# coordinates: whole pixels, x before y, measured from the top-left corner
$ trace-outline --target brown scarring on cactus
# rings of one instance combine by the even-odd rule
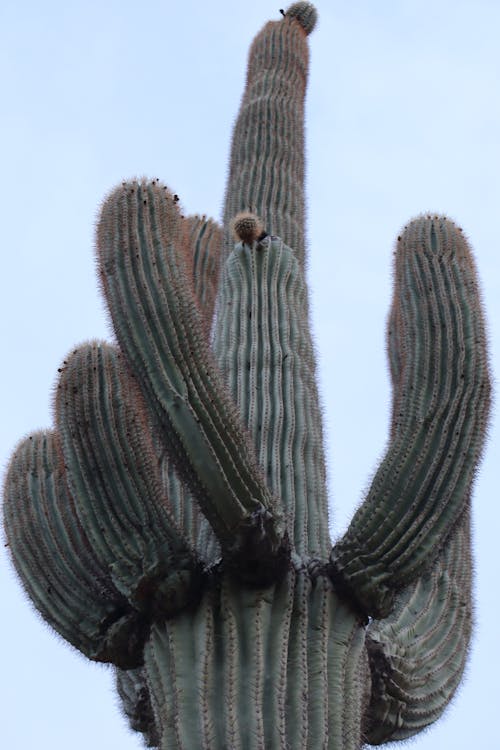
[[[317,21],[312,5],[297,1],[257,35],[250,52],[246,87],[234,132],[223,229],[205,217],[182,217],[178,195],[155,179],[124,181],[103,202],[97,229],[98,274],[118,344],[90,341],[73,350],[59,369],[54,429],[30,435],[16,447],[6,478],[4,516],[9,549],[25,589],[44,618],[89,659],[113,663],[125,715],[151,748],[178,749],[359,750],[362,746],[409,738],[437,719],[451,699],[463,673],[471,631],[470,499],[488,420],[490,389],[483,318],[474,262],[464,232],[445,216],[425,215],[410,221],[396,240],[394,293],[388,324],[388,352],[393,388],[392,424],[388,448],[365,499],[344,536],[332,547],[329,536],[322,428],[305,280],[304,103],[308,65],[307,37]]]

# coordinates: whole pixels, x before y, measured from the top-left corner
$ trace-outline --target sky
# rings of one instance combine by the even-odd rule
[[[56,371],[68,350],[85,339],[112,337],[94,274],[93,235],[100,200],[121,179],[137,176],[161,177],[180,197],[184,210],[220,218],[231,132],[244,84],[246,54],[252,38],[266,20],[280,18],[278,6],[265,1],[159,2],[49,0],[45,2],[2,0],[0,7],[0,213],[2,268],[0,298],[4,353],[1,390],[0,467],[4,471],[15,443],[33,429],[49,427]],[[475,251],[487,317],[494,384],[500,371],[500,194],[499,3],[495,0],[317,1],[320,23],[310,39],[311,67],[307,104],[308,271],[326,434],[333,539],[341,534],[367,488],[386,445],[391,397],[385,353],[385,327],[390,298],[393,243],[402,225],[422,211],[443,212],[461,224]],[[138,749],[142,738],[128,730],[114,696],[111,670],[85,660],[46,627],[22,594],[2,544],[0,571],[3,606],[1,619],[0,746],[15,750],[35,746],[41,750]],[[498,712],[498,542],[499,514],[498,496],[499,418],[495,406],[473,498],[475,578],[475,632],[464,685],[441,721],[410,744],[416,750],[469,750],[478,743],[492,748],[497,740],[492,719]]]

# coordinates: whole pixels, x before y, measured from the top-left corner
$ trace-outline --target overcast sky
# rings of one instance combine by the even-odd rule
[[[85,339],[111,336],[95,279],[92,233],[100,200],[115,183],[135,175],[158,176],[180,195],[185,210],[220,217],[231,129],[241,96],[248,45],[265,20],[279,17],[278,1],[149,2],[72,0],[2,0],[0,7],[0,161],[3,177],[0,189],[2,335],[4,343],[0,448],[3,469],[16,441],[31,430],[51,425],[51,396],[58,366],[71,347]],[[500,3],[496,0],[317,1],[320,23],[311,38],[311,70],[307,112],[309,273],[327,433],[333,535],[342,532],[373,475],[386,443],[390,398],[384,338],[390,296],[392,245],[402,224],[426,209],[446,213],[463,227],[475,249],[489,324],[493,374],[500,370],[500,102]],[[141,747],[141,737],[129,732],[115,702],[110,670],[87,662],[53,634],[31,610],[5,556],[0,567],[3,606],[0,622],[2,657],[0,745],[11,750],[79,750]],[[498,710],[498,502],[499,426],[494,414],[487,449],[474,493],[474,526],[476,623],[474,642],[463,689],[443,719],[411,746],[418,750],[493,748],[498,741],[493,722]]]

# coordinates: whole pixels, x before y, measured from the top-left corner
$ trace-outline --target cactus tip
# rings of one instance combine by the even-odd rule
[[[307,35],[313,31],[316,25],[318,17],[317,11],[313,4],[306,2],[295,2],[289,7],[283,15],[286,17],[294,17],[301,25]]]
[[[235,239],[250,245],[259,238],[263,230],[263,225],[261,219],[256,215],[250,212],[240,212],[232,219],[232,227]]]

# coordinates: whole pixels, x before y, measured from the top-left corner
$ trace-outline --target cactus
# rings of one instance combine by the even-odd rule
[[[462,230],[445,216],[423,215],[408,223],[395,243],[394,296],[388,322],[388,351],[393,388],[392,426],[388,448],[365,499],[344,536],[332,547],[329,537],[322,427],[305,279],[304,178],[304,101],[308,68],[308,36],[317,21],[314,6],[299,1],[258,33],[250,52],[246,87],[234,132],[223,228],[204,217],[183,217],[177,196],[156,179],[124,182],[105,198],[96,230],[99,277],[116,336],[116,344],[93,340],[76,347],[63,362],[56,391],[54,429],[29,435],[15,449],[5,481],[4,522],[14,564],[29,597],[53,628],[89,659],[115,665],[118,692],[131,727],[142,733],[146,745],[163,749],[324,748],[347,750],[411,737],[436,720],[451,699],[463,673],[471,630],[470,497],[488,420],[489,382],[484,326],[474,262]]]

